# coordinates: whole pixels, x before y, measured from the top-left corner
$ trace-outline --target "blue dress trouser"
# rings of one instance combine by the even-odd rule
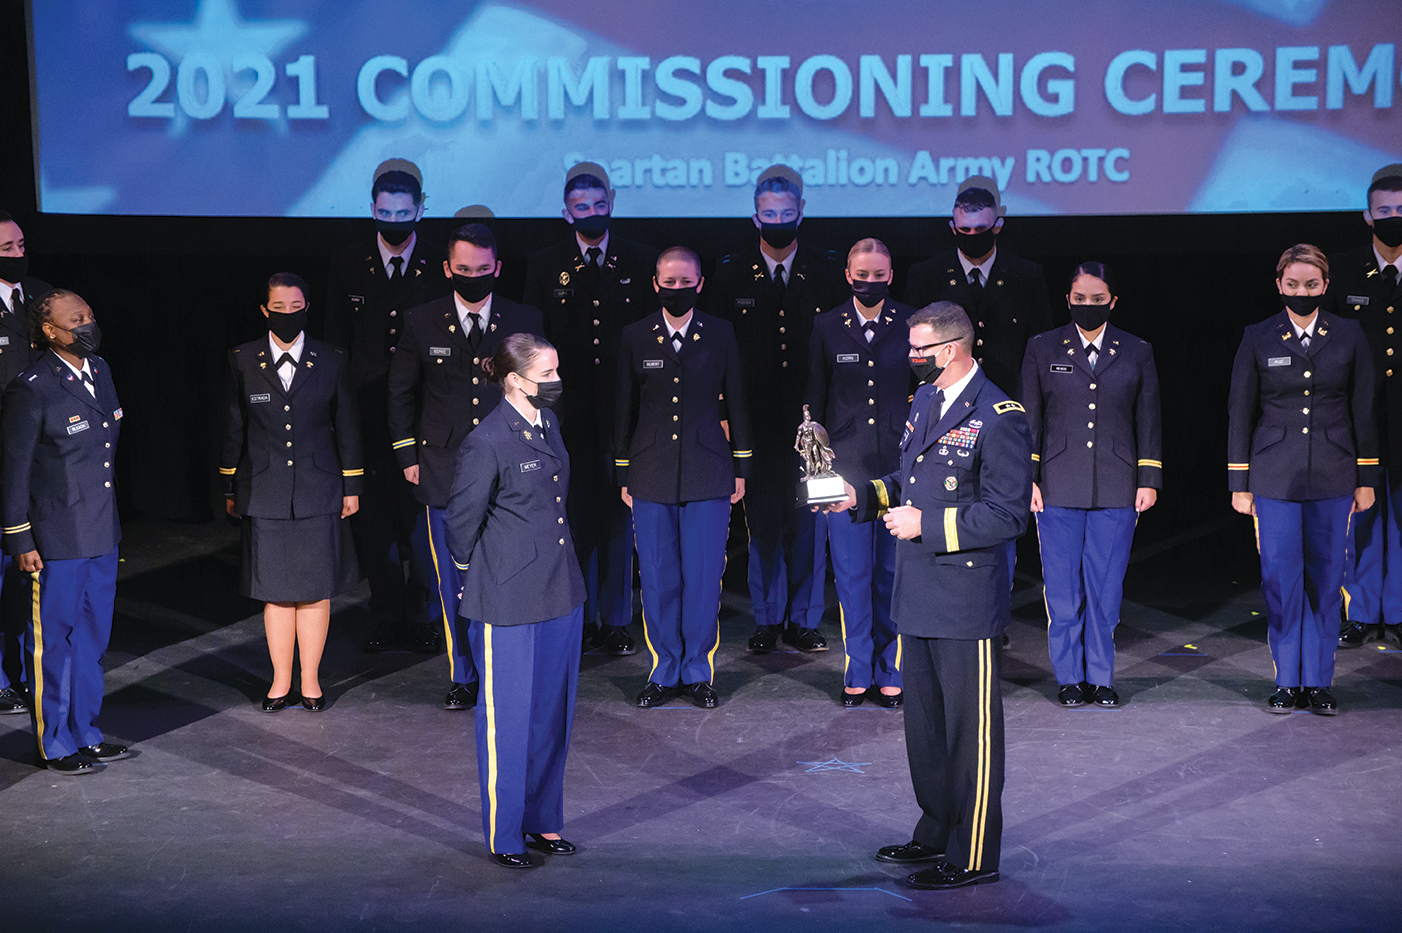
[[[440,614],[444,624],[445,646],[450,668],[450,680],[456,684],[466,685],[478,682],[478,673],[466,638],[468,621],[458,615],[461,588],[460,575],[447,548],[444,527],[445,509],[422,505],[412,537],[414,553],[427,559],[414,561],[414,566],[423,569],[418,572],[425,577],[419,582],[429,592],[435,603],[432,608],[435,615]]]
[[[625,627],[631,623],[633,611],[633,556],[634,538],[631,512],[617,494],[617,486],[611,485],[596,494],[606,497],[606,504],[593,507],[593,513],[604,512],[604,527],[596,529],[588,541],[577,541],[577,554],[586,585],[585,621],[608,626]],[[572,514],[569,527],[577,529],[583,526]]]
[[[1087,682],[1097,687],[1114,685],[1114,631],[1119,621],[1125,577],[1138,513],[1133,508],[1093,509],[1046,507],[1036,517],[1043,570],[1050,658],[1058,684],[1065,685]]]
[[[853,524],[847,513],[825,513],[826,538],[832,559],[834,580],[840,607],[844,653],[844,688],[901,687],[900,648],[896,625],[891,615],[896,539],[880,520]]]
[[[557,833],[563,826],[563,783],[577,692],[583,620],[582,604],[567,615],[543,622],[518,625],[492,625],[473,620],[467,624],[468,641],[482,680],[480,701],[476,708],[475,735],[484,836],[491,853],[524,853],[524,833]]]
[[[1375,503],[1368,511],[1351,516],[1348,543],[1351,559],[1346,563],[1344,586],[1345,613],[1349,621],[1365,624],[1383,623],[1390,625],[1402,623],[1402,542],[1396,510],[1402,503],[1392,494],[1386,476],[1383,481],[1374,487]]]
[[[823,575],[813,573],[817,515],[797,504],[798,484],[800,478],[797,455],[786,447],[779,455],[766,457],[763,451],[756,450],[751,479],[747,481],[744,508],[748,537],[748,583],[756,625],[777,626],[790,622],[802,628],[818,628],[824,608]]]
[[[642,596],[644,637],[653,662],[648,680],[664,687],[713,681],[714,657],[720,641],[719,610],[731,505],[728,497],[675,504],[656,503],[634,498],[633,507]]]
[[[1268,614],[1268,638],[1275,668],[1275,683],[1281,687],[1332,687],[1346,554],[1346,544],[1352,496],[1302,501],[1279,500],[1256,496],[1257,528],[1263,590]]]
[[[103,742],[102,731],[96,726],[104,695],[102,659],[109,644],[112,626],[119,555],[116,548],[102,557],[44,561],[42,570],[29,575],[33,592],[33,612],[26,639],[33,689],[33,717],[41,758],[52,760],[75,754],[79,748]]]

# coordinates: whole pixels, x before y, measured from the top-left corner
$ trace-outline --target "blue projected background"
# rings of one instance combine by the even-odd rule
[[[779,160],[802,172],[811,216],[905,216],[946,212],[956,183],[971,173],[993,175],[1014,214],[1099,214],[1359,209],[1372,171],[1402,158],[1398,105],[1402,4],[1394,0],[1086,0],[1066,2],[889,0],[862,9],[848,2],[553,0],[472,3],[417,0],[44,0],[32,3],[40,207],[44,212],[147,215],[365,216],[372,168],[388,157],[409,158],[421,166],[431,217],[480,203],[499,216],[558,216],[563,170],[583,157],[606,164],[619,191],[618,213],[634,216],[731,216],[750,212],[750,185],[762,169]]]

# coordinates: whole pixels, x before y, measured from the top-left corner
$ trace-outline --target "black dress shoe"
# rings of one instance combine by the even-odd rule
[[[850,693],[844,690],[841,699],[842,705],[847,708],[854,708],[862,705],[866,697],[866,691],[856,694]]]
[[[901,864],[912,864],[937,861],[944,859],[944,853],[940,851],[913,840],[904,844],[883,847],[876,853],[876,860]]]
[[[775,626],[760,625],[747,642],[747,650],[756,653],[769,653],[776,649],[777,641],[777,634]]]
[[[903,704],[903,692],[891,695],[881,692],[879,688],[873,687],[869,692],[873,701],[879,706],[888,709],[900,708]]]
[[[999,873],[996,869],[988,870],[972,870],[960,869],[945,861],[940,861],[929,868],[913,873],[907,877],[906,882],[909,887],[925,890],[944,890],[973,885],[995,882],[999,879]]]
[[[703,709],[714,709],[718,704],[718,696],[712,685],[704,681],[684,686],[681,692],[696,706]]]
[[[1117,693],[1112,686],[1095,686],[1093,692],[1091,699],[1097,706],[1104,708],[1117,708],[1121,704]]]
[[[23,714],[29,712],[29,707],[23,694],[13,688],[7,687],[0,690],[0,715],[13,714]]]
[[[650,681],[645,688],[637,695],[635,702],[639,708],[651,708],[661,705],[677,695],[677,687],[665,687]]]
[[[527,869],[536,867],[536,863],[532,861],[527,853],[493,853],[490,858],[497,864],[507,868],[520,869]]]
[[[102,766],[85,757],[80,753],[76,753],[56,759],[48,759],[43,762],[47,769],[60,774],[72,776],[93,773],[102,770]]]
[[[1338,711],[1337,703],[1329,688],[1311,688],[1307,690],[1308,707],[1311,712],[1323,715],[1336,715]]]
[[[527,848],[547,854],[556,855],[571,855],[576,853],[577,847],[571,843],[561,838],[553,839],[546,838],[542,835],[528,832],[524,843]]]
[[[1084,705],[1086,699],[1080,683],[1061,685],[1057,701],[1061,707],[1074,708]]]
[[[315,712],[325,710],[325,697],[324,696],[311,697],[303,696],[301,700],[301,704],[306,710]]]
[[[1272,713],[1289,713],[1295,710],[1300,694],[1300,689],[1295,687],[1278,687],[1268,700],[1268,711]]]
[[[818,652],[828,650],[828,645],[824,636],[815,628],[799,628],[791,625],[786,628],[783,637],[785,643],[792,645],[800,651],[807,652]]]
[[[1341,629],[1337,647],[1345,649],[1359,648],[1363,644],[1365,632],[1363,624],[1356,622],[1345,622]]]
[[[478,703],[479,683],[475,682],[467,685],[454,683],[446,695],[444,705],[444,710],[458,710],[473,709]]]
[[[595,643],[598,650],[611,656],[629,656],[637,653],[637,647],[627,628],[619,626],[603,626]]]
[[[102,742],[91,746],[80,747],[79,752],[82,756],[95,761],[102,762],[114,761],[130,757],[132,753],[127,746],[112,743]]]
[[[436,654],[440,651],[442,634],[441,626],[432,624],[420,624],[411,626],[406,639],[409,650],[422,654]]]
[[[262,710],[265,712],[276,712],[284,709],[291,703],[296,703],[290,692],[280,697],[265,697],[262,703]]]
[[[373,629],[366,642],[364,650],[368,653],[383,653],[401,650],[402,633],[400,627],[387,622],[381,622]]]

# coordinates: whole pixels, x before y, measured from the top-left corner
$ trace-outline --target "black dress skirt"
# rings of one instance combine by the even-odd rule
[[[243,517],[242,523],[242,593],[262,602],[313,602],[333,597],[354,585],[359,576],[348,520],[341,519],[338,513],[303,518],[277,519]]]

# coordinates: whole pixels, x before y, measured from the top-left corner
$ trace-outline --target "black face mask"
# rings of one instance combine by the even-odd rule
[[[782,223],[773,223],[761,222],[761,237],[772,249],[781,250],[786,248],[796,240],[798,220]]]
[[[5,256],[0,258],[0,279],[12,283],[18,283],[27,275],[28,267],[27,256]]]
[[[412,220],[402,221],[389,221],[377,219],[375,224],[380,235],[390,246],[398,246],[407,240],[414,231],[417,221]]]
[[[296,311],[283,313],[269,311],[268,318],[270,330],[277,339],[284,343],[291,343],[305,330],[308,314],[307,309],[303,308]]]
[[[1391,249],[1395,249],[1402,245],[1402,216],[1390,216],[1382,218],[1375,218],[1373,222],[1373,232],[1377,239]],[[0,269],[0,277],[5,277],[2,267]]]
[[[910,367],[918,382],[926,384],[933,384],[940,376],[945,368],[935,362],[934,354],[930,356],[921,358],[910,358]]]
[[[61,348],[79,358],[86,358],[96,353],[101,341],[101,332],[96,322],[94,321],[79,325],[71,329],[59,328],[66,330],[73,338],[73,342]]]
[[[464,302],[471,304],[483,301],[493,292],[498,277],[494,274],[474,276],[468,276],[455,273],[452,275],[454,290]]]
[[[536,409],[548,408],[553,409],[562,396],[563,386],[562,380],[558,379],[553,381],[536,383],[537,387],[537,395],[526,395],[527,401]]]
[[[1068,302],[1068,309],[1073,322],[1082,330],[1086,332],[1093,332],[1106,323],[1110,315],[1111,304],[1076,304]]]
[[[955,232],[956,246],[964,256],[976,259],[986,255],[994,248],[996,231],[991,227],[983,231],[972,234],[963,233],[957,230]]]
[[[1298,316],[1307,317],[1315,311],[1323,300],[1323,295],[1280,295],[1281,299],[1287,308]]]
[[[851,290],[854,298],[865,306],[873,307],[884,301],[889,295],[889,281],[870,281],[854,280],[851,284]]]
[[[600,237],[609,229],[610,215],[606,214],[596,214],[584,217],[576,217],[572,223],[579,235],[587,239],[596,239]]]
[[[684,288],[659,287],[658,294],[663,308],[674,317],[682,317],[695,306],[698,293],[696,285]]]

